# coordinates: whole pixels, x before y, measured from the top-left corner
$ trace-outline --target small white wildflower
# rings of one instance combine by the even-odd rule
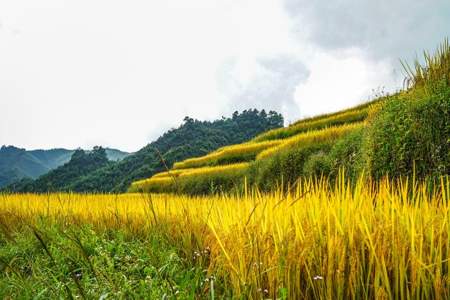
[[[317,275],[312,278],[315,280],[323,280],[323,277],[319,275]]]

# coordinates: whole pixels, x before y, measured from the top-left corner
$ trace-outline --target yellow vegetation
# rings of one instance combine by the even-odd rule
[[[173,177],[178,177],[182,173],[192,169],[176,169],[178,170],[173,169],[168,171],[155,174],[152,178],[156,178]]]
[[[155,186],[166,187],[175,183],[176,182],[174,178],[169,176],[170,177],[166,177],[150,178],[132,182],[128,190],[131,192],[137,192],[143,190],[148,187],[151,186]]]
[[[369,109],[373,105],[366,105],[362,108],[359,107],[328,115],[321,116],[299,121],[286,128],[273,129],[262,134],[253,139],[254,142],[259,142],[267,140],[281,139],[290,137],[301,133],[333,126],[363,121],[367,117]]]
[[[204,175],[209,175],[217,173],[229,172],[240,171],[246,169],[249,165],[250,164],[245,162],[243,163],[232,164],[220,166],[206,167],[191,169],[186,171],[181,174],[181,177],[189,176]]]
[[[395,183],[385,180],[376,185],[360,181],[353,190],[341,178],[332,189],[326,181],[302,181],[292,193],[275,192],[270,194],[261,194],[255,191],[242,196],[225,196],[195,197],[145,194],[99,195],[56,194],[44,195],[0,195],[0,215],[2,219],[18,217],[31,223],[43,216],[69,224],[90,223],[97,228],[111,228],[122,227],[129,230],[148,230],[161,224],[166,224],[171,236],[175,237],[187,253],[208,248],[211,252],[208,272],[219,279],[227,278],[235,296],[246,295],[250,298],[276,298],[285,287],[288,299],[314,298],[331,299],[366,298],[374,299],[405,298],[449,298],[450,242],[450,208],[449,204],[450,184],[448,178],[442,178],[435,191],[429,191],[425,185],[409,185],[400,181]],[[193,246],[192,240],[198,241],[201,246]]]
[[[217,162],[220,160],[238,156],[243,157],[251,155],[256,155],[260,152],[266,149],[279,145],[283,141],[265,141],[267,142],[253,143],[246,143],[228,146],[219,149],[207,155],[200,157],[191,158],[184,161],[175,163],[173,167],[175,169],[180,169],[200,167]]]
[[[325,128],[323,129],[305,132],[284,140],[284,142],[276,146],[263,151],[258,154],[257,160],[269,157],[279,152],[296,146],[300,147],[308,145],[315,143],[326,141],[331,141],[345,134],[362,127],[364,124],[364,122],[357,123],[353,123],[339,126]]]

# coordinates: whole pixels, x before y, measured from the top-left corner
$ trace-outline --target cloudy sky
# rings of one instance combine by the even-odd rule
[[[99,144],[131,151],[137,150],[170,128],[178,126],[184,116],[210,120],[248,108],[276,110],[284,114],[287,123],[303,117],[347,107],[368,100],[376,89],[395,90],[402,86],[402,74],[399,59],[411,60],[424,49],[433,50],[450,32],[450,0],[413,1],[409,0],[329,0],[325,1],[295,0],[158,0],[126,1],[102,0],[1,0],[0,6],[0,144],[14,145],[30,149],[61,147],[71,148],[82,147],[88,148]]]

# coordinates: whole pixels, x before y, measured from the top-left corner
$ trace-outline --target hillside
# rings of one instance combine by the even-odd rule
[[[336,179],[342,172],[349,181],[356,182],[363,174],[378,180],[385,176],[396,177],[436,178],[450,173],[450,87],[449,80],[450,45],[446,41],[434,55],[425,54],[425,66],[416,61],[413,67],[405,65],[407,88],[393,95],[383,95],[370,102],[338,112],[301,120],[288,127],[270,130],[244,143],[224,147],[203,156],[194,157],[176,162],[172,170],[157,174],[150,178],[133,182],[129,189],[130,192],[163,192],[195,194],[203,194],[234,191],[243,191],[248,185],[255,186],[262,190],[273,190],[281,186],[290,188],[302,178],[319,177],[325,176],[329,179]]]
[[[62,167],[41,177],[33,182],[25,181],[20,184],[8,186],[5,190],[19,192],[75,191],[80,192],[124,192],[133,180],[145,178],[166,168],[161,164],[162,159],[170,167],[175,161],[198,155],[202,155],[223,146],[235,143],[239,143],[254,137],[260,133],[268,130],[278,128],[283,125],[283,119],[281,115],[275,112],[269,112],[254,110],[246,110],[241,113],[235,112],[232,117],[209,122],[195,120],[186,116],[182,125],[165,133],[155,141],[120,161],[115,163],[106,163],[88,171],[80,170],[79,176],[73,176],[70,164]],[[52,182],[58,181],[56,187]],[[59,181],[58,176],[64,178]],[[66,172],[72,175],[65,176]]]
[[[0,149],[0,188],[23,178],[35,179],[40,176],[68,162],[75,150],[61,149],[63,148],[46,150],[27,150],[11,146],[2,146]],[[106,153],[109,160],[117,161],[122,159],[129,154],[128,153],[114,149],[106,148]]]

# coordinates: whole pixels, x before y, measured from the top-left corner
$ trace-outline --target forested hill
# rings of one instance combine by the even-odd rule
[[[35,179],[44,174],[62,165],[70,160],[75,150],[63,149],[63,148],[44,150],[28,150],[12,146],[2,146],[0,149],[0,188],[23,178]],[[120,150],[105,148],[108,159],[116,161],[122,159],[130,153],[120,151]]]
[[[283,126],[283,117],[278,113],[271,111],[267,113],[263,110],[249,109],[241,113],[235,112],[231,117],[213,121],[201,121],[186,117],[182,125],[165,133],[155,141],[118,162],[105,162],[101,165],[96,164],[94,168],[87,170],[81,166],[80,161],[69,163],[45,175],[34,181],[24,181],[9,186],[4,190],[18,192],[38,192],[61,191],[90,192],[121,192],[126,190],[132,181],[148,177],[165,169],[163,162],[170,168],[175,161],[179,161],[189,157],[203,155],[223,146],[246,141],[265,131]],[[80,167],[77,175],[75,166]],[[62,181],[56,178],[64,178]]]

